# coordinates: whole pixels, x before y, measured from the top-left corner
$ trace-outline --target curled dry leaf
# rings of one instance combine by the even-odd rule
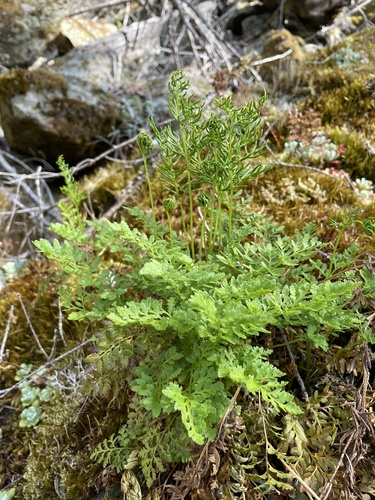
[[[140,486],[138,481],[134,473],[130,470],[125,470],[121,478],[121,491],[124,495],[124,500],[142,500],[142,494]]]

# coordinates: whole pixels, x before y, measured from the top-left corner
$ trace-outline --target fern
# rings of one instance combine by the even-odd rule
[[[267,169],[252,162],[262,151],[258,143],[260,122],[259,113],[263,100],[236,109],[229,99],[218,100],[217,105],[224,118],[212,115],[206,120],[202,119],[203,104],[187,95],[188,83],[178,71],[171,80],[171,111],[180,128],[180,136],[169,127],[160,130],[150,122],[162,152],[158,170],[163,185],[176,200],[181,210],[188,205],[190,213],[181,239],[172,230],[155,220],[155,211],[147,215],[137,208],[129,210],[146,227],[145,231],[130,227],[128,223],[104,221],[86,222],[78,210],[82,197],[67,165],[60,158],[59,163],[66,181],[64,192],[69,198],[60,205],[65,222],[53,228],[64,242],[41,240],[34,244],[49,258],[59,263],[64,274],[61,297],[70,319],[92,321],[101,326],[94,340],[97,350],[86,359],[95,366],[93,384],[103,394],[120,392],[122,383],[129,386],[133,393],[124,425],[93,452],[93,458],[120,471],[134,463],[140,466],[149,486],[166,463],[188,459],[190,441],[200,444],[215,438],[217,424],[224,415],[236,386],[243,387],[252,398],[261,398],[281,414],[301,414],[300,404],[288,390],[285,374],[275,365],[272,346],[274,336],[289,330],[306,348],[306,360],[312,348],[326,350],[336,335],[355,328],[363,341],[374,341],[373,334],[367,330],[364,316],[350,306],[355,292],[361,286],[370,301],[374,296],[374,275],[364,269],[359,273],[349,269],[357,256],[352,248],[339,255],[336,247],[330,265],[321,262],[316,251],[325,246],[316,236],[314,224],[309,224],[292,237],[283,235],[283,227],[266,217],[245,211],[246,200],[241,198],[241,184]],[[203,209],[210,231],[195,239],[193,209],[196,194]],[[270,469],[262,479],[276,485],[285,477]],[[152,145],[144,136],[138,142],[145,160]],[[86,225],[94,229],[94,237],[90,241],[84,232]],[[350,222],[346,218],[340,230]]]
[[[61,189],[61,191],[68,199],[59,202],[58,205],[64,219],[64,223],[52,223],[50,229],[56,234],[69,241],[73,241],[80,244],[85,244],[88,238],[84,232],[85,226],[85,222],[81,214],[80,209],[81,202],[86,198],[86,194],[81,192],[78,184],[75,180],[68,164],[66,164],[62,155],[57,159],[57,164],[61,171],[65,184]]]

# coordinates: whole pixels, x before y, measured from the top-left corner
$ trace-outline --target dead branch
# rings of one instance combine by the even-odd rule
[[[228,70],[232,70],[232,64],[230,60],[230,53],[235,54],[226,43],[220,40],[209,25],[205,21],[199,13],[186,2],[179,0],[172,0],[172,4],[177,11],[179,12],[181,19],[194,39],[198,41],[203,49],[208,44],[206,51],[208,54],[211,61],[217,69],[221,69],[221,62],[224,61]],[[192,48],[195,46],[192,42]]]
[[[68,17],[73,17],[88,12],[99,9],[111,7],[118,5],[131,3],[130,2],[130,0],[113,0],[115,1],[110,1],[92,5],[87,7],[83,7],[83,8],[71,11],[68,15]]]
[[[280,457],[279,458],[279,459],[284,466],[292,475],[305,489],[315,500],[323,500],[322,497],[318,496],[314,491],[303,479],[296,471],[295,469],[284,460]]]
[[[277,55],[265,58],[261,60],[255,61],[251,63],[252,66],[256,66],[271,62],[282,59],[286,57],[292,53],[293,51],[292,49],[288,49],[287,51],[281,54],[277,54]]]
[[[77,346],[59,356],[53,360],[49,361],[42,365],[38,368],[32,371],[21,380],[9,388],[0,391],[0,399],[4,397],[9,393],[18,388],[25,380],[29,379],[40,372],[49,367],[53,365],[62,359],[75,352],[81,349],[88,344],[92,342],[92,339],[88,339]]]
[[[59,313],[58,324],[58,332],[62,341],[64,345],[65,347],[66,345],[66,343],[65,338],[63,332],[63,316],[62,312],[60,299],[58,299],[58,309]]]
[[[361,12],[363,8],[373,2],[373,0],[365,0],[365,1],[356,6],[352,9],[347,12],[347,17],[351,16],[357,12]],[[317,33],[318,36],[324,36],[326,33],[335,28],[341,24],[341,20],[340,20],[328,26],[324,27],[319,31]]]
[[[6,161],[4,157],[4,153],[0,152],[0,167],[7,172],[13,176],[16,180],[14,181],[31,200],[44,212],[44,207],[42,207],[40,197],[36,194],[33,191],[26,183],[22,174],[18,174],[14,168]],[[34,178],[40,180],[40,172],[36,172]],[[45,183],[44,187],[48,189],[48,187]],[[57,218],[56,214],[52,214]]]
[[[288,354],[295,370],[295,376],[301,389],[303,400],[306,401],[310,398],[309,397],[307,391],[305,387],[304,382],[299,372],[297,364],[293,353],[288,342],[288,340],[285,334],[283,334],[282,337],[285,343]]]
[[[278,165],[288,167],[305,169],[314,171],[315,172],[329,177],[337,181],[341,180],[331,174],[320,169],[319,168],[306,165],[295,164],[291,163],[284,162],[280,160],[268,145],[265,145],[265,147],[268,151],[275,159]],[[351,188],[351,189],[355,191],[355,187],[348,176],[344,171],[343,176]]]
[[[3,362],[6,357],[5,350],[6,344],[9,334],[12,320],[14,311],[14,307],[15,306],[11,305],[10,309],[7,323],[2,341],[0,349],[0,364]]]

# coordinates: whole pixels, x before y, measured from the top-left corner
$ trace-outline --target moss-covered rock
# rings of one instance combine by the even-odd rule
[[[120,104],[116,98],[84,82],[69,80],[65,77],[43,68],[30,71],[22,69],[11,70],[0,77],[0,112],[5,136],[10,146],[28,154],[32,153],[44,156],[54,164],[58,156],[63,153],[68,161],[74,160],[94,154],[97,147],[93,144],[96,137],[104,137],[111,133],[121,122],[121,115]]]
[[[0,65],[7,67],[22,66],[28,65],[34,62],[37,57],[43,54],[49,41],[57,35],[58,31],[58,26],[69,8],[67,0],[0,0],[0,31],[1,35],[0,44]]]
[[[319,54],[315,53],[300,63],[297,71],[298,75],[293,93],[306,98],[297,104],[297,110],[292,113],[299,118],[287,122],[283,134],[287,142],[294,139],[297,134],[308,144],[310,132],[309,116],[319,120],[315,133],[326,134],[338,147],[342,145],[345,149],[340,158],[340,166],[354,178],[361,176],[375,182],[375,162],[374,158],[375,132],[375,28],[370,28],[358,34],[346,38],[338,47],[322,50]]]

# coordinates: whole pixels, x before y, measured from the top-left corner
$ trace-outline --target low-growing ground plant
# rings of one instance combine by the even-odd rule
[[[65,221],[51,227],[60,238],[53,241],[41,240],[34,243],[47,257],[59,263],[64,277],[60,292],[62,302],[72,321],[90,321],[97,325],[97,333],[92,339],[96,350],[86,358],[92,366],[92,389],[115,396],[121,391],[129,391],[130,401],[124,412],[123,425],[93,451],[92,458],[119,471],[139,467],[149,488],[168,463],[189,462],[193,446],[217,440],[241,390],[245,399],[263,404],[269,415],[289,416],[288,428],[297,428],[296,417],[305,411],[303,400],[314,391],[311,364],[311,351],[326,352],[338,336],[356,334],[357,345],[375,340],[359,307],[353,307],[360,288],[371,298],[374,294],[374,275],[368,268],[359,272],[354,264],[357,258],[354,246],[339,254],[337,242],[331,250],[315,236],[315,225],[311,223],[292,237],[284,235],[282,226],[261,214],[249,211],[241,190],[244,184],[269,169],[257,161],[262,153],[260,111],[265,98],[236,109],[229,97],[217,100],[217,113],[203,119],[204,103],[188,94],[189,84],[179,70],[171,78],[169,108],[179,130],[168,126],[160,130],[151,119],[152,136],[140,133],[138,143],[147,171],[149,154],[156,145],[161,151],[156,175],[168,195],[162,202],[167,214],[168,226],[157,221],[152,181],[149,176],[150,212],[145,214],[138,207],[129,208],[129,213],[141,223],[143,230],[132,228],[127,222],[89,221],[82,218],[79,207],[83,197],[65,162],[60,157],[59,164],[66,182],[64,192],[69,198],[59,204]],[[273,349],[290,348],[298,344],[305,357],[301,400],[292,391],[286,374],[281,368]],[[282,472],[270,466],[257,483],[255,466],[249,470],[254,486],[264,491],[282,488],[292,490],[290,470]],[[337,224],[339,240],[349,224],[360,222],[369,235],[374,233],[374,221],[358,221],[358,214],[350,214]]]

